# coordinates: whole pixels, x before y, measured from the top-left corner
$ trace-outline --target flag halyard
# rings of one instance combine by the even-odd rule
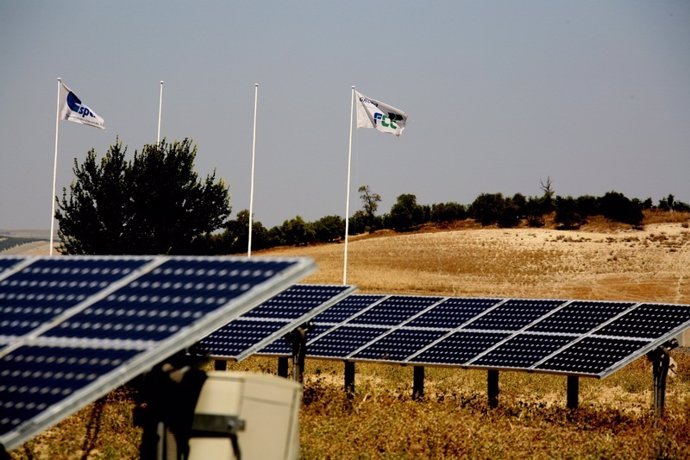
[[[358,128],[373,128],[381,132],[392,134],[399,137],[405,129],[407,118],[407,114],[401,110],[382,102],[368,97],[357,91],[355,91],[357,102],[357,109],[356,116]]]
[[[60,83],[60,96],[59,115],[60,119],[66,120],[85,125],[95,127],[101,129],[105,129],[105,124],[104,119],[97,114],[86,105],[82,103],[75,93],[70,90],[61,80]]]

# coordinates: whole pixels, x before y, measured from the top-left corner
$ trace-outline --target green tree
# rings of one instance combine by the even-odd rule
[[[580,208],[577,200],[570,196],[563,198],[558,196],[555,203],[556,209],[554,220],[558,223],[561,229],[568,230],[577,229],[586,222],[586,217],[580,212]]]
[[[505,205],[505,199],[501,193],[492,194],[484,193],[478,196],[469,207],[468,212],[471,217],[481,223],[482,226],[490,225],[498,222],[503,212]]]
[[[602,214],[607,218],[616,221],[630,224],[634,226],[640,226],[644,217],[642,210],[642,204],[638,199],[630,200],[622,194],[618,192],[611,191],[606,193],[599,201]]]
[[[344,235],[345,227],[345,223],[344,219],[336,215],[331,215],[323,217],[315,222],[312,223],[312,227],[315,240],[319,242],[333,242],[340,241]]]
[[[430,219],[432,222],[441,223],[446,223],[458,220],[463,220],[466,216],[466,210],[464,206],[455,202],[448,202],[446,203],[439,203],[431,206]]]
[[[249,211],[245,209],[239,212],[236,219],[228,221],[221,238],[222,242],[218,244],[219,253],[230,253],[234,254],[247,252],[248,246],[249,224]],[[258,250],[267,248],[272,246],[272,242],[269,236],[269,232],[260,221],[252,220],[252,250]]]
[[[376,212],[378,210],[378,206],[382,199],[380,195],[371,191],[369,185],[363,185],[358,188],[362,202],[362,207],[366,220],[365,225],[370,233],[374,232],[379,227]]]
[[[296,246],[301,245],[306,245],[315,241],[314,231],[311,225],[304,221],[304,220],[301,216],[297,216],[290,220],[285,220],[282,225],[278,227],[274,227],[271,231],[279,242],[279,244]]]
[[[64,189],[55,215],[59,225],[58,232],[62,242],[61,252],[69,254],[188,254],[209,252],[204,248],[212,233],[224,227],[230,213],[229,190],[222,180],[216,180],[215,172],[200,180],[193,168],[197,150],[189,139],[168,143],[164,141],[157,145],[145,145],[129,162],[125,157],[126,149],[118,139],[99,162],[96,153],[92,148],[82,164],[75,160],[73,170],[76,178],[70,186],[70,194]]]
[[[422,223],[424,218],[424,208],[416,203],[416,195],[410,194],[403,194],[398,197],[396,202],[392,207],[388,219],[390,227],[397,231],[410,231]]]

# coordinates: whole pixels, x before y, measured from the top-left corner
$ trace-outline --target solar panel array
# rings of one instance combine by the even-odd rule
[[[64,257],[0,257],[0,442],[8,451],[51,425],[175,353],[193,344],[213,331],[288,287],[313,269],[313,263],[305,259],[255,259],[219,257]]]
[[[497,369],[512,369],[603,378],[690,327],[690,305],[574,300],[473,298],[354,294],[315,317],[307,343],[307,357],[313,358],[384,362],[416,365],[455,366],[466,368]],[[266,355],[284,355],[290,352],[284,344],[275,342],[260,352]]]
[[[315,316],[354,291],[355,287],[344,285],[294,285],[219,329],[200,342],[201,349],[213,358],[224,359],[241,360],[251,355],[276,339],[283,336],[298,326],[308,321]]]

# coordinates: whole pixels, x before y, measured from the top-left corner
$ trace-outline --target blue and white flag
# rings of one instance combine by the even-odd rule
[[[392,134],[396,136],[400,136],[405,128],[407,117],[406,113],[398,109],[380,101],[374,100],[356,91],[355,91],[357,102],[357,128],[374,128],[379,131]]]
[[[66,120],[102,129],[105,129],[104,119],[98,115],[87,106],[60,80],[60,119]]]

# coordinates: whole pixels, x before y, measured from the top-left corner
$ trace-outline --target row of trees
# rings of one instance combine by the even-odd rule
[[[197,149],[188,138],[177,142],[146,145],[128,161],[125,148],[118,139],[99,162],[93,148],[82,163],[74,162],[75,179],[59,200],[56,215],[63,252],[70,254],[217,254],[246,252],[248,244],[249,213],[244,209],[232,220],[228,187],[212,173],[201,180],[193,169]],[[602,196],[560,197],[554,193],[551,181],[541,182],[542,195],[530,197],[519,194],[507,197],[499,193],[480,195],[468,206],[453,202],[419,205],[414,194],[401,194],[387,214],[377,215],[381,197],[367,186],[358,188],[362,205],[349,219],[349,234],[357,234],[384,229],[412,231],[427,223],[441,224],[472,218],[482,225],[513,227],[525,222],[532,227],[543,226],[549,214],[564,229],[578,228],[589,216],[602,215],[612,220],[638,226],[642,223],[643,210],[654,208],[651,198],[644,201],[632,199],[613,191]],[[257,250],[282,245],[304,245],[319,242],[338,242],[345,233],[345,220],[339,216],[326,216],[314,222],[306,222],[300,215],[268,230],[257,220],[252,223],[252,247]],[[658,202],[657,209],[669,211],[690,211],[689,206],[670,195]]]

